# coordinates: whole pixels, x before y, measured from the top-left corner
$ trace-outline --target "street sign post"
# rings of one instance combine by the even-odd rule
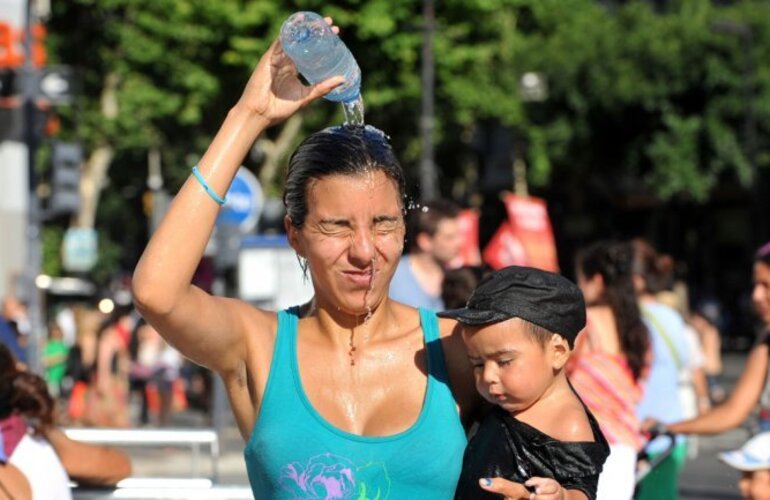
[[[91,270],[98,260],[98,236],[96,231],[91,228],[68,228],[65,233],[63,240],[62,251],[62,264],[66,271],[73,272],[87,272]]]

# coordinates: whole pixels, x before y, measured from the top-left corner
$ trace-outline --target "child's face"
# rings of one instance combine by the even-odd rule
[[[487,400],[512,413],[517,413],[526,409],[540,398],[551,385],[556,371],[564,364],[556,359],[550,342],[542,346],[535,337],[527,331],[527,327],[522,320],[513,319],[481,327],[464,327],[463,336],[474,371],[477,390]]]
[[[748,500],[770,500],[770,470],[766,469],[764,470],[743,472],[742,478],[739,481],[739,488],[744,498]]]

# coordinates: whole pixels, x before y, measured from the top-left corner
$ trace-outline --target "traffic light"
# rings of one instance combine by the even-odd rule
[[[79,144],[58,142],[53,144],[52,155],[52,166],[51,195],[49,205],[49,212],[54,215],[72,214],[78,210],[80,205],[80,193],[79,189],[83,156],[82,149]]]

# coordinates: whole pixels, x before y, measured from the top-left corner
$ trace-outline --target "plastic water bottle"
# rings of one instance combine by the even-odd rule
[[[284,23],[281,29],[280,38],[284,51],[294,62],[298,70],[309,83],[314,84],[336,75],[344,76],[345,81],[324,97],[330,101],[347,103],[357,100],[360,96],[361,73],[358,65],[350,51],[321,16],[317,13],[304,11],[292,14]]]

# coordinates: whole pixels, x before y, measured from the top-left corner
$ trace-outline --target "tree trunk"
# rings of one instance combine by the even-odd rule
[[[300,114],[295,114],[287,120],[275,142],[268,139],[258,139],[258,146],[264,151],[265,157],[259,173],[260,182],[265,189],[271,185],[277,172],[280,160],[284,157],[300,131],[303,120]]]
[[[83,228],[94,228],[95,218],[101,191],[104,187],[110,165],[114,156],[114,147],[108,143],[104,143],[92,151],[84,165],[81,177],[80,186],[81,205],[76,218],[76,226]],[[115,73],[109,73],[106,78],[101,98],[101,108],[103,116],[108,120],[116,119],[118,113],[117,90],[119,79]]]

